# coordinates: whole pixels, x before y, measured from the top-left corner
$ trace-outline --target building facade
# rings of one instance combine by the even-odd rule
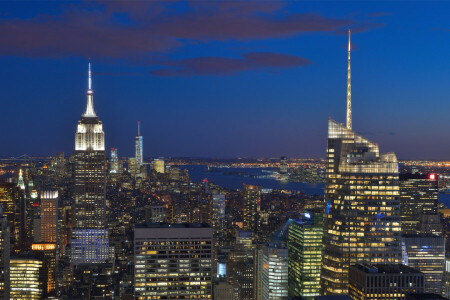
[[[31,257],[17,257],[15,258],[11,258],[10,265],[10,299],[26,299],[30,300],[34,299],[38,300],[43,299],[44,293],[43,286],[44,282],[43,273],[43,265],[42,260]]]
[[[421,220],[426,216],[438,216],[438,175],[434,174],[410,173],[405,174],[400,174],[399,179],[401,211],[402,229],[402,233],[407,235],[425,233],[433,233],[439,231],[431,229],[422,231]]]
[[[402,243],[404,246],[404,261],[403,263],[422,272],[425,277],[425,285],[424,289],[426,293],[443,294],[443,284],[445,268],[445,237],[429,235],[427,236],[407,235],[402,237]]]
[[[208,225],[194,224],[170,224],[164,223],[154,224],[136,224],[134,234],[134,260],[135,272],[134,277],[135,299],[212,299],[212,229]]]
[[[0,204],[0,299],[9,299],[10,289],[10,233],[9,226],[7,221],[7,217],[3,214],[3,210]]]
[[[323,222],[323,214],[317,213],[304,213],[304,219],[294,220],[289,224],[288,235],[288,249],[289,257],[288,261],[289,267],[289,297],[307,297],[311,298],[320,295],[320,282],[322,254]]]
[[[261,295],[260,299],[267,300],[281,300],[288,299],[288,249],[284,246],[280,244],[266,244],[259,250],[261,255],[258,255],[259,260],[261,261],[259,271],[261,273],[259,285],[261,285]]]
[[[244,184],[243,187],[243,230],[252,232],[253,240],[257,239],[260,229],[260,211],[261,193],[261,189],[259,186]]]

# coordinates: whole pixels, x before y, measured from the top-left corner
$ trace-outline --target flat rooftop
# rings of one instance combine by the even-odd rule
[[[210,228],[210,225],[206,224],[196,223],[182,223],[178,224],[166,223],[161,222],[159,223],[144,223],[136,224],[135,227],[136,228],[142,229],[147,228],[153,228],[151,229],[158,228]]]
[[[401,264],[377,264],[362,263],[354,265],[352,267],[356,268],[366,273],[385,274],[414,274],[421,273],[420,271],[411,267]]]

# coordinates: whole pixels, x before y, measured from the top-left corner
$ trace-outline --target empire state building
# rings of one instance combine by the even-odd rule
[[[89,61],[89,71],[86,109],[78,123],[75,138],[75,169],[74,190],[75,212],[75,225],[72,232],[71,253],[71,259],[73,264],[88,263],[95,263],[104,262],[108,257],[108,249],[109,247],[105,213],[106,205],[105,197],[106,187],[105,183],[106,173],[105,141],[102,123],[99,119],[94,110],[91,71],[91,65]]]

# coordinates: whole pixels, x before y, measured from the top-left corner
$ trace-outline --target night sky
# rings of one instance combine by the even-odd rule
[[[145,157],[187,156],[229,158],[241,156],[256,157],[325,157],[327,123],[328,117],[345,122],[347,54],[347,29],[352,29],[352,90],[354,130],[379,143],[381,152],[394,151],[400,159],[450,159],[450,2],[362,1],[341,2],[335,1],[286,2],[278,1],[173,1],[111,2],[1,1],[0,6],[0,96],[2,100],[0,124],[0,156],[37,155],[51,155],[61,151],[73,153],[76,124],[85,108],[86,100],[88,56],[92,61],[95,110],[104,124],[107,147],[117,147],[120,156],[133,156],[137,120],[141,121]]]

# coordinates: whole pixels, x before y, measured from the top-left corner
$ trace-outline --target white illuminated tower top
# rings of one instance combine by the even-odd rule
[[[350,35],[351,33],[349,28],[348,49],[348,73],[347,92],[347,107],[346,124],[346,128],[350,130],[352,130],[352,116],[351,97],[351,73],[350,54],[351,48]]]
[[[91,64],[89,59],[88,79],[87,102],[86,109],[78,123],[75,141],[75,151],[85,151],[89,150],[94,151],[105,151],[105,142],[103,129],[101,120],[100,122],[94,110],[93,99],[92,81],[91,68]]]

